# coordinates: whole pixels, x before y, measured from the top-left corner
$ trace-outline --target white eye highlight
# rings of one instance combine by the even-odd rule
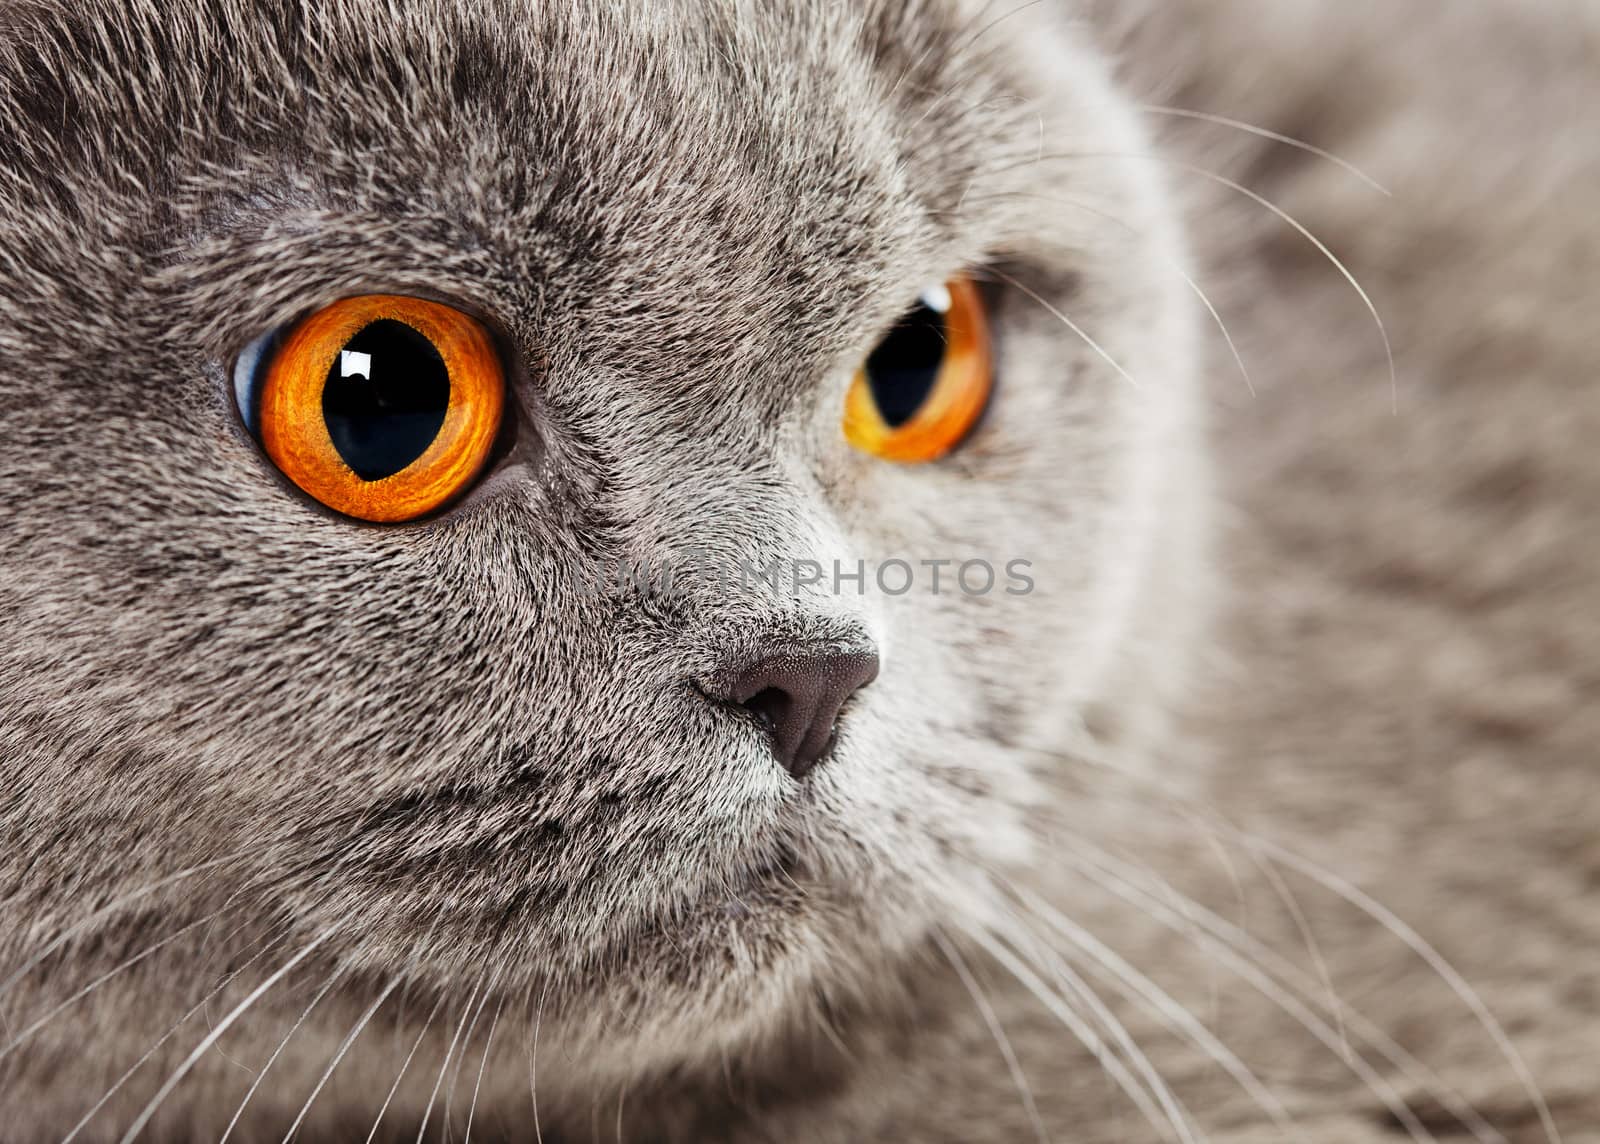
[[[340,363],[341,377],[357,376],[370,380],[371,374],[371,354],[346,350],[342,350],[340,354]]]
[[[951,293],[946,283],[939,283],[925,289],[919,297],[920,303],[935,312],[941,314],[948,313],[953,304]]]

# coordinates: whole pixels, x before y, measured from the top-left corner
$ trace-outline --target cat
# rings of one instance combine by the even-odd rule
[[[288,4],[45,2],[0,11],[0,393],[3,397],[0,706],[6,850],[0,861],[0,1140],[985,1140],[1580,1139],[1597,1124],[1594,795],[1584,777],[1595,587],[1584,560],[1592,279],[1594,146],[1577,125],[1597,84],[1592,6],[1418,11],[1404,29],[1377,3],[988,4],[964,1]],[[478,478],[414,521],[374,524],[331,509],[265,430],[262,398],[315,316],[373,297],[457,324],[503,407]],[[954,292],[986,335],[993,386],[980,418],[919,465],[876,457],[841,421],[885,337],[936,310],[954,347]],[[974,561],[1015,576],[979,593],[955,577]]]

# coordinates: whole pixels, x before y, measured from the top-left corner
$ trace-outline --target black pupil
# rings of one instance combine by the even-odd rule
[[[421,333],[400,321],[380,319],[365,326],[345,345],[330,367],[322,394],[323,413],[332,440],[340,456],[363,481],[374,481],[396,474],[417,460],[434,440],[444,421],[450,394],[449,372],[435,346]]]
[[[920,303],[901,319],[866,360],[866,376],[879,412],[890,428],[899,428],[914,416],[933,390],[947,347],[945,315],[924,303]]]

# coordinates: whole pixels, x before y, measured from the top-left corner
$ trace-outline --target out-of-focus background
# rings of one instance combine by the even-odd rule
[[[1151,103],[1228,117],[1326,149],[1363,172],[1229,126],[1152,112],[1152,125],[1175,155],[1251,191],[1249,195],[1177,164],[1170,175],[1190,203],[1197,272],[1248,366],[1253,394],[1214,328],[1209,379],[1224,517],[1220,550],[1234,593],[1222,619],[1224,657],[1211,666],[1187,742],[1203,744],[1215,772],[1203,799],[1241,831],[1283,844],[1382,903],[1351,904],[1322,876],[1177,809],[1123,856],[1162,874],[1302,973],[1311,993],[1349,1004],[1320,1006],[1335,1046],[1358,1045],[1382,1080],[1423,1112],[1408,1123],[1284,1007],[1266,1002],[1204,950],[1198,918],[1151,926],[1137,963],[1219,1020],[1214,1027],[1289,1098],[1309,1139],[1547,1139],[1547,1128],[1516,1064],[1443,963],[1475,989],[1521,1055],[1567,1141],[1600,1141],[1600,311],[1600,4],[1563,2],[1199,1],[1169,4],[1141,33],[1128,65]],[[1228,1082],[1195,1074],[1195,1105],[1218,1107]],[[1347,272],[1369,296],[1393,345],[1394,383],[1378,326]],[[1240,1128],[1222,1138],[1271,1140],[1278,1130]],[[1438,950],[1433,965],[1397,918]]]

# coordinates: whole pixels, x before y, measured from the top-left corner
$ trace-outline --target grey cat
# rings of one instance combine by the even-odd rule
[[[1586,776],[1599,604],[1581,536],[1600,476],[1583,443],[1600,418],[1593,396],[1597,146],[1577,125],[1596,95],[1600,23],[1591,4],[1421,9],[1403,30],[1380,4],[999,5],[949,0],[261,4],[84,2],[0,8],[0,493],[0,735],[7,797],[0,805],[0,1140],[1150,1140],[1584,1139],[1600,1125],[1594,781]],[[253,386],[313,313],[371,294],[419,299],[482,331],[504,376],[505,409],[478,479],[410,523],[368,524],[317,505],[264,435]],[[990,331],[994,389],[980,418],[946,456],[908,465],[870,455],[840,428],[860,367],[923,299],[966,281]],[[944,590],[884,591],[888,562],[946,575]],[[952,577],[976,561],[1020,576],[978,593]],[[683,566],[695,570],[641,586],[615,570]],[[781,584],[711,571],[817,568]]]

